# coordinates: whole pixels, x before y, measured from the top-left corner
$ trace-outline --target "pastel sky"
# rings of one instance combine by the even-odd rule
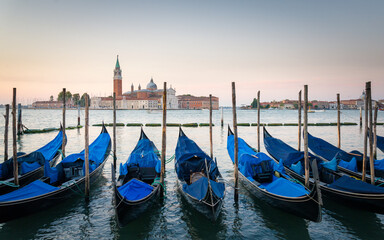
[[[309,99],[334,100],[339,92],[342,99],[356,98],[360,96],[366,81],[372,81],[374,98],[384,98],[384,1],[377,0],[283,1],[266,0],[210,1],[205,0],[183,1],[156,0],[130,1],[18,0],[1,0],[0,5],[0,103],[11,103],[12,88],[17,87],[19,102],[30,103],[35,100],[48,100],[50,95],[56,96],[64,86],[73,93],[88,93],[92,96],[109,96],[112,91],[113,68],[118,53],[123,74],[123,91],[129,91],[131,84],[145,86],[152,76],[160,88],[164,81],[176,88],[176,94],[212,95],[220,97],[221,105],[231,105],[231,81],[236,82],[238,104],[249,104],[259,89],[263,101],[297,98],[297,94],[304,84],[309,84]]]

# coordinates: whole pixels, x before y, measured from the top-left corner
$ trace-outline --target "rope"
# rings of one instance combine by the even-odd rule
[[[62,151],[61,149],[56,150],[61,154],[63,160],[65,157],[65,156]]]
[[[2,184],[12,187],[17,188],[21,185],[15,185],[14,183],[6,181],[0,181],[0,184]]]
[[[166,187],[164,182],[164,186],[160,181],[160,179],[158,176],[151,185],[152,186],[156,184],[160,184],[164,191],[164,195],[166,195]]]
[[[167,158],[166,163],[167,164],[173,161],[175,157],[175,155],[171,156],[168,160]]]

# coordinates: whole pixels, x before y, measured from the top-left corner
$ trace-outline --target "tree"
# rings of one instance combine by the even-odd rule
[[[294,105],[295,110],[296,109],[298,109],[298,104],[296,102]]]
[[[90,101],[89,97],[86,93],[84,93],[81,97],[80,101],[80,105],[81,107],[85,107],[85,97],[87,97],[88,96],[88,106],[90,106]]]
[[[54,98],[52,94],[50,97],[50,101],[54,101]]]
[[[72,95],[70,91],[66,91],[66,101],[72,99]],[[57,100],[59,101],[63,101],[63,91],[61,91],[58,95],[58,96]]]
[[[251,104],[251,108],[257,108],[257,100],[258,99],[254,98]]]
[[[72,95],[72,98],[74,105],[78,105],[80,102],[80,97],[79,93],[76,93]]]

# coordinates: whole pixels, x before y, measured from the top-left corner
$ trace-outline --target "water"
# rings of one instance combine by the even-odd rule
[[[217,222],[213,223],[193,210],[175,189],[175,175],[173,162],[166,166],[166,181],[167,191],[166,198],[160,201],[151,211],[122,229],[118,228],[115,218],[112,204],[111,167],[112,158],[110,157],[104,169],[103,176],[91,189],[90,201],[87,203],[82,196],[77,196],[45,211],[0,225],[0,239],[160,239],[231,239],[246,238],[269,239],[381,239],[384,233],[384,215],[371,213],[352,209],[324,199],[326,204],[323,210],[323,221],[319,223],[310,222],[273,208],[253,197],[242,188],[240,189],[239,204],[235,205],[233,199],[233,168],[226,149],[227,127],[220,128],[221,111],[213,111],[213,121],[216,126],[213,128],[214,154],[217,158],[220,171],[226,181],[226,196],[222,212]],[[23,123],[29,128],[39,128],[58,127],[62,117],[62,110],[23,110]],[[139,139],[140,127],[117,127],[117,149],[118,163],[125,162]],[[129,123],[133,122],[150,123],[162,123],[162,111],[117,111],[117,122]],[[209,123],[209,112],[204,110],[168,111],[167,119],[169,123]],[[18,138],[18,151],[29,152],[35,150],[53,138],[58,132],[25,135]],[[361,151],[363,147],[362,132],[358,126],[342,126],[342,145],[345,150],[357,149]],[[297,121],[297,112],[290,110],[262,110],[261,123],[293,123]],[[184,128],[185,133],[191,138],[204,150],[209,153],[209,127]],[[67,154],[80,152],[84,147],[84,129],[67,130],[68,142],[66,149]],[[297,147],[297,127],[268,127],[269,132],[294,147]],[[326,126],[324,127],[309,127],[309,132],[316,136],[326,139],[333,144],[337,143],[337,126]],[[239,136],[245,139],[252,146],[257,147],[257,127],[238,127]],[[112,123],[112,111],[104,110],[90,111],[90,124],[105,122]],[[167,158],[174,154],[178,133],[178,127],[167,127]],[[309,114],[309,122],[336,122],[337,111],[325,111],[327,112]],[[161,148],[161,127],[143,127],[146,133],[159,149]],[[257,111],[245,110],[238,110],[238,122],[256,122]],[[359,122],[359,111],[342,111],[342,122]],[[77,110],[68,110],[66,119],[67,125],[77,125]],[[101,129],[100,127],[90,127],[90,143],[97,137]],[[232,111],[228,108],[224,113],[225,124],[232,124]],[[0,133],[0,142],[3,142],[4,126],[1,122]],[[384,135],[384,126],[378,126],[378,135]],[[379,112],[379,122],[384,122],[384,113]],[[0,159],[3,158],[4,148],[1,143],[0,152]],[[378,151],[379,158],[384,158],[383,152]],[[261,142],[262,152],[266,150]],[[112,127],[107,129],[112,135]],[[81,117],[83,123],[84,117],[83,111]]]

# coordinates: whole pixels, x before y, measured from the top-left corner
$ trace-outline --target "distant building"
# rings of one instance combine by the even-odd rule
[[[138,86],[138,90],[134,90],[134,84],[131,85],[131,90],[124,93],[122,93],[122,73],[119,62],[118,57],[115,65],[113,82],[114,92],[116,95],[116,108],[121,109],[162,109],[163,102],[162,98],[163,94],[163,89],[158,89],[152,77],[148,85],[147,83],[146,89],[141,89],[141,85]],[[113,108],[113,98],[109,97],[93,97],[91,100],[91,108],[99,109],[102,108],[106,108],[108,109]],[[167,89],[167,109],[178,109],[178,102],[176,96],[176,90],[171,87]]]
[[[37,101],[32,104],[32,108],[53,109],[56,108],[62,108],[63,106],[63,102],[61,101]],[[72,99],[66,101],[66,106],[67,108],[71,108],[75,106],[74,105]]]
[[[198,97],[190,95],[179,95],[178,97],[177,95],[178,103],[178,107],[181,109],[209,109],[210,102],[209,97]],[[217,97],[212,96],[212,109],[215,110],[219,109],[219,98]]]

